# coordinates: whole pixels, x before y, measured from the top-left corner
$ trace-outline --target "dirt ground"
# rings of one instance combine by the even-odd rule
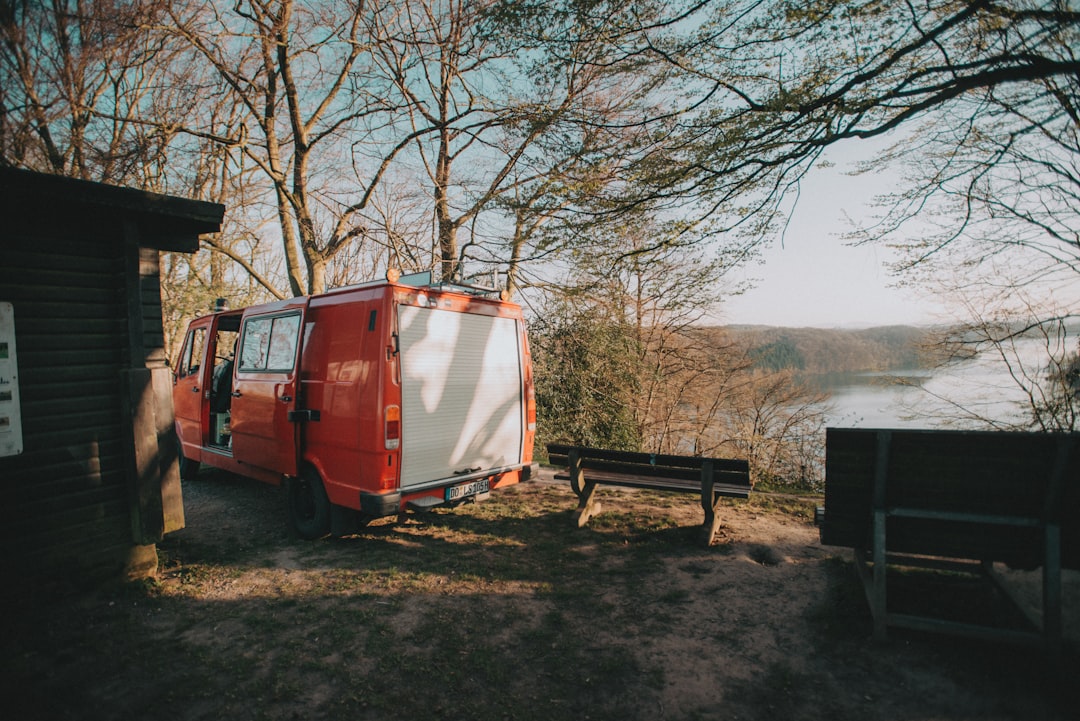
[[[847,550],[820,546],[809,502],[763,497],[726,506],[720,538],[708,550],[694,544],[701,511],[691,497],[628,491],[604,491],[604,511],[584,529],[572,528],[573,495],[566,486],[542,481],[494,492],[484,503],[374,524],[351,538],[306,542],[287,537],[279,490],[237,477],[207,474],[184,486],[187,527],[162,542],[160,578],[151,583],[104,589],[21,612],[0,644],[3,697],[19,719],[427,719],[950,719],[1080,719],[1077,688],[1080,586],[1070,574],[1066,588],[1068,650],[1059,660],[1019,646],[897,631],[884,643],[870,640],[870,617]],[[900,579],[908,601],[954,613],[980,612],[986,588],[962,577]],[[1037,574],[1016,577],[1030,598],[1037,598]]]

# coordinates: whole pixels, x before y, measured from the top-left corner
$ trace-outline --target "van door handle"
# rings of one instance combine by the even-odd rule
[[[237,390],[238,391],[233,391],[230,395],[235,398],[239,398],[243,395],[242,394],[241,392]]]
[[[281,396],[280,399],[281,401],[287,403],[292,401],[292,397],[287,395],[283,396]]]
[[[200,391],[199,387],[195,386],[192,387],[192,392],[197,393]]]

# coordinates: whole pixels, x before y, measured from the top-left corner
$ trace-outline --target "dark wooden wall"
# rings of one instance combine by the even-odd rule
[[[160,281],[160,253],[152,248],[139,248],[139,268],[140,302],[142,310],[142,347],[145,351],[145,362],[148,367],[164,367],[167,363],[164,334]]]
[[[0,460],[0,536],[5,564],[25,578],[37,579],[38,571],[61,575],[52,581],[62,584],[64,575],[101,575],[122,570],[132,547],[122,422],[121,370],[127,346],[122,241],[118,238],[76,239],[19,234],[4,238],[4,261],[0,266],[0,297],[14,304],[25,452],[18,456]]]
[[[119,577],[151,574],[157,565],[155,542],[184,523],[172,428],[171,375],[165,363],[158,262],[159,250],[195,252],[199,234],[219,229],[224,208],[214,205],[0,167],[0,301],[12,302],[14,310],[24,452],[0,459],[0,597],[3,602],[76,588]]]

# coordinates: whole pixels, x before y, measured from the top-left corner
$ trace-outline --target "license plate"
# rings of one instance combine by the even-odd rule
[[[449,502],[459,500],[471,496],[489,492],[489,480],[485,478],[480,480],[473,481],[453,486],[447,488],[445,494],[445,500]]]

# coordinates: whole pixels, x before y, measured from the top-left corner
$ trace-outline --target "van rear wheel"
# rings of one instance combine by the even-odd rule
[[[330,530],[330,512],[331,506],[322,481],[317,472],[306,466],[297,477],[288,478],[286,483],[288,520],[290,528],[298,537],[308,540],[318,539],[327,535]]]

